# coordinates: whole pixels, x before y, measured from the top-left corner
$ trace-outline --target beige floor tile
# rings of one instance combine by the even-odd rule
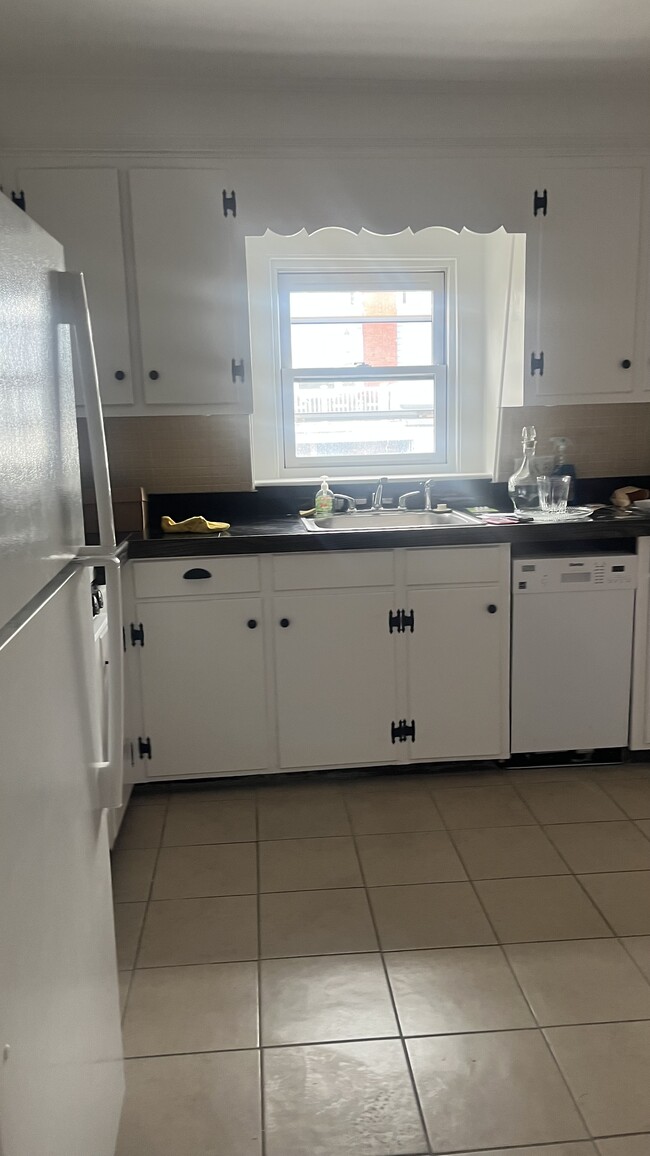
[[[448,787],[485,787],[495,785],[506,785],[506,773],[502,771],[487,770],[478,768],[473,771],[455,771],[439,772],[433,771],[429,777],[428,784],[433,790]]]
[[[593,1136],[603,1136],[650,1131],[650,1021],[547,1028],[546,1034],[561,1069]]]
[[[261,1156],[261,1132],[258,1052],[250,1051],[227,1053],[160,1057],[128,1060],[125,1065],[127,1090],[117,1148],[115,1156]]]
[[[618,941],[601,939],[510,945],[506,951],[522,989],[540,1025],[561,1025],[650,1018],[650,987]]]
[[[564,766],[544,766],[524,768],[510,770],[506,769],[505,774],[505,781],[514,785],[528,785],[538,783],[544,783],[589,781],[595,778],[594,769],[579,764]]]
[[[501,942],[590,938],[611,935],[610,929],[574,879],[570,877],[545,877],[477,881],[476,889]]]
[[[128,807],[121,825],[120,830],[116,843],[116,851],[120,852],[126,849],[140,849],[157,848],[160,844],[167,811],[167,805],[161,805],[142,807]]]
[[[357,846],[367,886],[376,886],[465,880],[467,876],[449,836],[443,831],[431,831],[357,836]]]
[[[598,1141],[598,1151],[601,1156],[647,1156],[650,1152],[650,1132],[643,1135],[610,1138]]]
[[[405,886],[370,888],[369,893],[383,951],[489,944],[495,943],[495,936],[469,883],[441,883]]]
[[[650,980],[650,936],[639,936],[622,939],[624,946],[649,980]]]
[[[330,888],[358,887],[364,885],[353,840],[350,836],[342,837],[273,840],[259,843],[260,867],[260,889],[264,892],[311,890]]]
[[[456,788],[434,791],[435,799],[447,827],[452,828],[470,828],[516,826],[536,822],[512,787],[504,785],[473,789]]]
[[[348,1153],[358,1156],[404,1156],[426,1152],[427,1148],[401,1042],[392,1040],[269,1049],[265,1053],[266,1156],[343,1156]]]
[[[575,873],[629,871],[650,869],[650,843],[631,821],[600,822],[577,824],[563,824],[547,827],[546,832]]]
[[[179,789],[179,783],[175,784],[177,788],[169,793],[169,810],[191,805],[219,804],[232,805],[240,803],[255,803],[257,789],[254,785],[235,787],[229,786],[225,781],[209,786],[204,782],[198,780],[193,783],[189,782]],[[240,779],[240,783],[246,784],[247,779]]]
[[[619,781],[606,783],[604,788],[607,792],[630,818],[637,819],[643,819],[650,818],[650,779],[623,779]]]
[[[489,1147],[538,1144],[587,1138],[585,1129],[539,1030],[432,1037],[408,1040],[408,1049],[433,1151],[438,1153]]]
[[[132,976],[132,971],[118,971],[119,1002],[121,1015],[123,1015],[126,1009]]]
[[[137,967],[150,967],[237,961],[257,958],[257,903],[255,895],[229,897],[185,899],[153,902],[148,906]]]
[[[141,785],[136,784],[128,802],[128,807],[143,806],[156,806],[167,805],[171,796],[167,787],[159,784]]]
[[[264,840],[338,836],[345,836],[351,834],[343,797],[338,788],[332,785],[320,786],[310,782],[297,787],[270,785],[259,789],[257,800],[259,828],[259,839]]]
[[[646,820],[642,819],[640,820],[636,820],[636,824],[635,824],[645,837],[650,840],[650,819]]]
[[[260,917],[261,955],[266,958],[377,951],[377,941],[365,892],[362,888],[290,892],[260,895]]]
[[[182,847],[165,847],[160,850],[152,894],[153,900],[256,893],[257,887],[256,844],[252,843],[228,843]]]
[[[620,809],[598,784],[578,781],[570,782],[543,783],[519,786],[519,791],[537,820],[543,824],[566,823],[577,823],[597,821],[613,821],[626,818]]]
[[[163,846],[195,845],[204,844],[250,841],[256,839],[255,812],[254,798],[248,800],[199,803],[195,803],[170,807],[163,840]]]
[[[443,829],[443,824],[440,815],[429,793],[423,788],[415,790],[405,790],[401,792],[356,792],[347,794],[347,804],[353,829],[356,834],[375,834],[420,831],[433,831]]]
[[[555,875],[567,873],[569,869],[541,829],[536,826],[508,827],[505,839],[503,827],[459,830],[453,832],[453,838],[471,879]]]
[[[262,1041],[264,1046],[290,1044],[299,1044],[393,1036],[399,1034],[381,958],[377,953],[285,959],[263,960],[261,970]]]
[[[178,1053],[254,1048],[258,1046],[258,1031],[257,962],[245,962],[178,967],[162,967],[135,970],[123,1030],[125,1055],[130,1057]]]
[[[149,897],[149,893],[158,851],[154,849],[127,849],[121,848],[113,853],[111,860],[113,895],[115,902],[147,901]]]
[[[629,936],[650,934],[650,872],[620,872],[614,873],[585,875],[580,877],[582,883],[616,933],[621,936]]]
[[[516,982],[501,949],[497,947],[477,947],[444,950],[412,951],[386,954],[386,963],[403,1033],[408,1036],[535,1027],[535,1022]]]
[[[116,943],[117,953],[117,965],[120,970],[128,970],[133,968],[143,923],[146,906],[144,902],[131,902],[127,903],[116,903],[114,909]]]

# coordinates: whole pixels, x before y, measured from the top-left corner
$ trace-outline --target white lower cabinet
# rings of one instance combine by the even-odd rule
[[[395,636],[389,633],[388,616],[393,604],[393,591],[341,590],[334,592],[292,593],[273,599],[275,671],[280,766],[284,768],[389,762],[396,756],[389,728],[395,715],[396,677],[394,656]]]
[[[143,646],[137,645],[141,683],[145,774],[155,777],[183,777],[265,769],[268,761],[266,688],[261,598],[254,597],[204,599],[173,598],[137,604],[138,617],[144,632]],[[149,742],[151,757],[146,756]]]
[[[488,758],[504,756],[507,740],[503,727],[508,708],[508,684],[503,672],[508,670],[509,602],[507,594],[502,598],[499,586],[461,586],[408,591],[408,611],[413,613],[413,631],[406,634],[408,657],[408,722],[416,721],[411,757],[418,759]]]
[[[135,762],[143,777],[161,778],[447,760],[501,758],[509,754],[509,551],[506,545],[268,556],[237,559],[204,558],[134,563],[135,617],[131,665],[139,685],[142,731],[135,745]]]

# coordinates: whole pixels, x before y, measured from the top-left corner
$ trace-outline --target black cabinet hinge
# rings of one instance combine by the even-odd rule
[[[395,631],[398,633],[402,632],[402,611],[399,610],[395,612],[389,611],[388,618],[388,627],[391,634]]]
[[[236,384],[237,380],[241,381],[243,383],[245,380],[245,368],[243,359],[237,360],[233,358],[231,360],[231,376],[233,384]]]
[[[227,190],[223,189],[222,193],[223,213],[224,217],[227,217],[230,213],[233,217],[237,217],[237,211],[236,194],[234,190],[228,195]]]
[[[142,623],[137,624],[131,623],[130,626],[130,637],[132,646],[140,645],[142,648],[144,645],[144,627]]]
[[[530,371],[532,377],[537,373],[542,377],[544,373],[544,353],[542,350],[538,356],[535,352],[531,352],[531,364]]]
[[[397,741],[403,742],[410,738],[414,743],[415,739],[415,723],[413,719],[409,725],[405,719],[400,719],[397,723],[391,722],[391,740],[393,744]]]
[[[141,737],[138,738],[138,755],[141,760],[146,758],[150,760],[152,756],[152,747],[151,740],[148,736],[145,740]]]
[[[405,610],[401,610],[401,626],[402,632],[406,632],[407,628],[408,628],[412,634],[414,631],[414,626],[415,618],[413,609],[407,614]]]
[[[26,200],[24,191],[20,190],[17,194],[14,190],[11,194],[11,199],[16,206],[20,209],[24,211],[26,210]]]
[[[533,215],[536,216],[541,212],[543,216],[547,216],[548,204],[548,196],[547,189],[544,189],[541,193],[535,188],[533,202]]]

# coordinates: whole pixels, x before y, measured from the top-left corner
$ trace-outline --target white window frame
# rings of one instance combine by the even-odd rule
[[[392,252],[401,248],[401,235],[387,238],[369,234],[350,234],[343,230],[322,230],[342,235],[341,256],[291,256],[286,251],[319,247],[319,234],[308,236],[304,232],[288,238],[269,233],[255,240],[254,248],[247,247],[254,409],[252,420],[252,442],[255,484],[259,485],[283,482],[308,482],[324,473],[334,480],[376,479],[377,473],[388,473],[393,477],[420,478],[425,474],[456,474],[459,452],[457,382],[457,263],[455,258],[392,256]],[[323,273],[360,278],[365,274],[411,277],[443,273],[446,290],[444,346],[447,364],[438,368],[439,387],[446,409],[447,446],[444,460],[435,460],[439,455],[392,455],[351,464],[330,459],[298,459],[299,465],[286,465],[284,458],[284,422],[279,277],[291,274],[311,274],[317,277]],[[358,250],[362,246],[371,252],[386,249],[387,256],[350,257],[349,249]],[[412,245],[415,239],[409,232],[409,239]],[[324,239],[319,248],[325,249]]]
[[[289,314],[290,293],[294,291],[329,291],[378,290],[385,286],[387,270],[357,270],[353,272],[336,271],[304,272],[278,272],[277,277],[279,313],[283,432],[283,464],[285,469],[300,470],[307,468],[321,473],[334,468],[348,470],[355,467],[365,469],[370,466],[383,472],[404,465],[424,471],[448,464],[447,448],[449,437],[447,414],[447,364],[442,362],[413,366],[395,366],[380,368],[346,368],[327,366],[310,369],[295,368],[291,362],[291,322]],[[435,415],[436,451],[426,454],[396,454],[310,457],[301,459],[295,452],[296,428],[294,413],[294,382],[347,381],[376,382],[395,380],[434,380],[433,410]],[[445,352],[447,347],[446,320],[446,278],[442,270],[419,271],[390,269],[390,289],[431,291],[434,297],[433,320],[433,350]]]

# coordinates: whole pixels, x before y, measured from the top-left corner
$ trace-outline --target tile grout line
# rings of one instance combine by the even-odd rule
[[[343,792],[342,799],[349,825],[360,874],[363,881],[364,892],[371,918],[377,944],[377,948],[392,1009],[412,1090],[423,1135],[426,1143],[429,1156],[433,1153],[433,1147],[426,1123],[422,1106],[406,1042],[402,1031],[402,1027],[383,949],[360,854],[357,843],[357,836],[345,792]]]
[[[167,798],[158,844],[155,849],[156,853],[151,877],[148,889],[147,898],[144,902],[144,909],[131,970],[131,977],[129,982],[127,994],[121,1019],[121,1024],[123,1025],[128,1011],[128,1007],[143,936],[152,893],[169,810],[169,802]]]
[[[261,932],[261,874],[258,796],[257,788],[253,788],[253,795],[255,811],[255,845],[257,892],[256,902],[257,922],[257,977],[258,1023],[258,1057],[260,1084],[260,1156],[266,1156],[266,1116],[265,1093],[265,1061],[262,1032],[262,955]]]

